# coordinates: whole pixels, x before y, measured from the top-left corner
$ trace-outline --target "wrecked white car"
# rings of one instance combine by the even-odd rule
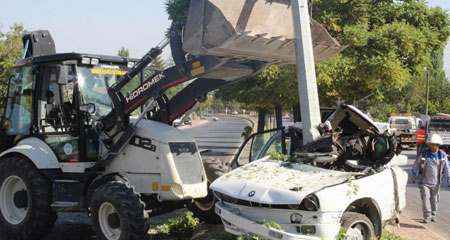
[[[393,136],[386,132],[381,132],[371,120],[353,106],[343,105],[331,115],[326,123],[320,127],[321,137],[312,143],[303,146],[302,139],[301,126],[293,125],[287,131],[282,129],[254,135],[245,142],[232,163],[236,169],[224,175],[212,183],[210,187],[219,200],[216,204],[216,212],[221,218],[226,231],[236,235],[249,235],[256,234],[268,239],[373,239],[381,236],[383,226],[390,221],[398,222],[398,215],[405,205],[405,192],[408,174],[397,166],[406,164],[407,156],[398,155],[396,144]],[[286,153],[289,155],[273,154],[275,153]]]

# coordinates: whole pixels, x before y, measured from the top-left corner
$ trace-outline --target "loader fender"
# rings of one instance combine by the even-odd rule
[[[21,140],[16,146],[5,151],[0,154],[0,158],[7,155],[12,154],[19,154],[23,155],[32,161],[38,169],[58,169],[60,168],[58,160],[56,156],[50,147],[43,141],[37,138],[32,137]]]
[[[89,206],[91,200],[94,193],[97,188],[104,184],[108,182],[114,181],[118,181],[122,182],[126,184],[129,184],[129,180],[119,173],[115,172],[109,172],[111,173],[107,173],[97,176],[90,184],[87,191],[87,201],[86,206]]]

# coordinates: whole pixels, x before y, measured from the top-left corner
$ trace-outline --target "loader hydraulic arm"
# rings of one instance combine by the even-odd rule
[[[181,25],[176,24],[172,24],[170,36],[161,42],[158,46],[153,48],[142,58],[124,75],[113,85],[107,90],[114,106],[113,111],[101,120],[100,129],[108,131],[116,125],[118,131],[128,128],[130,114],[135,110],[146,104],[147,101],[151,99],[156,100],[161,97],[162,93],[169,88],[190,80],[213,70],[224,63],[219,58],[211,56],[202,56],[186,61],[184,57],[185,53],[182,49],[181,38]],[[125,95],[121,90],[128,83],[157,57],[162,53],[162,49],[170,43],[172,54],[176,64],[160,72],[157,72],[148,78],[132,91]]]
[[[125,146],[134,133],[135,125],[129,123],[130,114],[135,110],[146,104],[150,100],[159,101],[162,97],[163,92],[169,88],[201,76],[206,74],[226,63],[219,58],[214,56],[199,56],[187,61],[185,60],[183,51],[181,45],[181,26],[173,23],[170,34],[170,38],[163,41],[156,47],[153,48],[113,85],[108,88],[108,94],[114,106],[113,110],[96,124],[97,129],[105,133],[106,138],[103,141],[108,150],[98,163],[103,166],[117,154],[123,146]],[[153,74],[132,91],[124,95],[121,89],[128,83],[159,55],[161,54],[163,48],[167,46],[170,43],[173,56],[176,64],[162,71]],[[144,111],[139,119],[143,117],[146,111]],[[111,130],[115,127],[114,131]]]

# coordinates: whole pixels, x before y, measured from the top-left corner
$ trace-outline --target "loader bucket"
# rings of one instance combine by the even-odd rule
[[[184,51],[194,55],[212,55],[237,60],[258,60],[275,64],[296,64],[293,23],[290,0],[192,0],[189,11],[184,34],[183,45]],[[323,61],[335,55],[344,49],[327,31],[327,30],[311,18],[311,30],[315,62]]]

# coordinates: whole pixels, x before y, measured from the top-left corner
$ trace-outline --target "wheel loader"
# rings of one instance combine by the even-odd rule
[[[205,98],[207,92],[252,76],[271,64],[285,64],[294,62],[292,33],[278,31],[290,11],[287,3],[279,0],[267,6],[258,2],[248,5],[248,1],[234,0],[235,8],[226,7],[230,1],[201,0],[192,2],[186,24],[172,24],[167,38],[139,59],[78,53],[56,53],[55,44],[49,32],[44,30],[30,32],[23,36],[24,50],[22,57],[12,71],[2,109],[0,151],[0,234],[9,239],[40,239],[51,231],[59,212],[87,212],[92,219],[97,238],[112,240],[145,239],[148,228],[147,217],[169,211],[188,203],[203,216],[214,213],[214,204],[207,204],[214,199],[208,196],[207,184],[213,180],[208,178],[195,140],[182,131],[171,126],[173,122]],[[314,44],[317,61],[328,58],[343,49],[321,26],[312,20]],[[150,64],[169,44],[175,64],[167,69],[149,68]],[[170,100],[164,93],[167,89],[183,83],[185,87]],[[260,16],[269,13],[275,22],[268,22]],[[266,27],[278,25],[267,30],[255,23],[266,21]]]

